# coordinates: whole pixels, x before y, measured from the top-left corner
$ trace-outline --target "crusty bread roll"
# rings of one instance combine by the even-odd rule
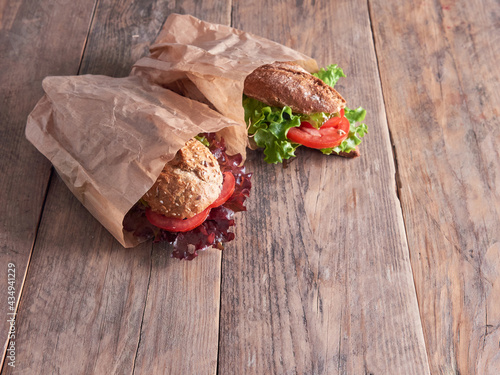
[[[223,177],[217,160],[206,146],[197,140],[191,139],[184,147],[179,150],[173,160],[166,164],[156,182],[143,197],[153,211],[169,217],[182,219],[192,217],[203,211],[218,198],[221,192]]]
[[[330,113],[336,113],[346,106],[346,100],[334,89],[325,83],[320,79],[312,75],[297,64],[289,62],[276,62],[276,63],[264,65],[256,69],[246,77],[244,84],[244,94],[271,106],[280,107],[289,106],[294,113],[309,114],[321,112]]]

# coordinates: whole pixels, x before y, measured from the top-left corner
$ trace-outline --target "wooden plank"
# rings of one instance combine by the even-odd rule
[[[399,170],[400,192],[420,310],[432,373],[481,374],[500,374],[498,347],[500,337],[500,306],[498,299],[500,284],[500,130],[498,118],[500,105],[499,34],[499,3],[494,1],[421,1],[412,3],[376,1],[370,1],[376,45],[389,123],[396,151]]]
[[[223,253],[219,373],[278,374],[424,374],[429,373],[401,211],[395,188],[395,171],[366,2],[297,2],[296,9],[283,1],[267,2],[237,2],[233,11],[234,26],[271,38],[311,55],[322,64],[339,63],[349,77],[339,83],[338,88],[351,107],[364,106],[368,111],[369,134],[361,146],[362,157],[353,161],[326,156],[311,150],[300,150],[287,169],[262,163],[262,154],[252,153],[248,164],[254,171],[254,188],[244,226],[238,229],[246,235],[237,237],[241,251]],[[273,18],[255,17],[255,9],[265,9]]]
[[[149,46],[162,26],[167,16],[171,13],[190,14],[196,17],[200,17],[206,20],[229,24],[230,8],[228,1],[207,1],[201,2],[190,0],[177,1],[174,5],[171,1],[159,0],[152,2],[127,2],[118,6],[115,2],[109,0],[99,5],[91,35],[82,63],[82,72],[87,72],[93,74],[103,74],[115,77],[128,75],[133,62],[137,61],[139,57],[149,55]],[[103,53],[111,46],[122,46],[114,53]]]
[[[134,374],[215,374],[217,369],[220,287],[220,273],[221,255],[219,250],[212,249],[204,251],[193,263],[170,258],[168,247],[159,245],[154,249],[150,282],[137,355],[134,367]],[[229,251],[234,250],[228,246]]]
[[[202,253],[193,262],[180,262],[175,259],[166,258],[164,245],[154,245],[151,279],[144,316],[134,372],[140,374],[215,374],[217,370],[221,265],[222,254],[219,250],[211,249]],[[185,2],[176,13],[187,13],[210,22],[229,24],[230,2],[206,1],[202,4],[197,2]],[[239,252],[246,247],[232,242],[226,246],[227,252]],[[244,215],[237,215],[237,223],[244,221]],[[236,235],[243,237],[241,232]]]
[[[20,295],[50,175],[50,165],[25,138],[24,133],[26,118],[42,94],[41,80],[48,75],[77,73],[82,51],[86,38],[95,0],[68,2],[65,7],[55,6],[53,1],[17,1],[13,2],[1,1],[0,6],[0,87],[0,192],[0,204],[2,211],[0,218],[0,279],[7,283],[7,263],[14,263],[16,272],[15,282],[16,302]],[[0,328],[0,340],[3,356],[5,351],[9,326],[6,319],[1,319]],[[0,296],[0,305],[6,314],[8,306],[7,289],[3,287]],[[79,14],[78,18],[67,17],[70,14]],[[66,34],[62,36],[60,30],[65,30]]]
[[[86,212],[57,175],[52,180],[36,244],[32,257],[18,316],[17,327],[16,368],[5,366],[2,373],[9,374],[22,373],[53,374],[130,373],[135,354],[146,295],[150,265],[151,246],[145,246],[132,250],[124,250],[102,226]]]
[[[34,249],[17,323],[19,341],[17,349],[16,372],[45,373],[118,373],[143,373],[163,372],[167,367],[174,373],[214,373],[216,369],[218,334],[221,253],[213,249],[189,264],[168,258],[164,247],[145,244],[133,249],[123,249],[79,203],[69,192],[57,176],[51,183],[36,245]],[[82,65],[81,73],[127,75],[132,64],[145,52],[144,43],[153,41],[163,21],[171,11],[193,13],[200,12],[213,20],[225,23],[229,22],[227,4],[205,4],[201,7],[191,2],[178,2],[176,8],[172,8],[170,2],[133,1],[117,4],[112,1],[99,1]],[[178,360],[179,353],[190,353],[182,356],[196,359],[185,361]],[[182,340],[182,336],[190,333],[189,340]],[[9,368],[4,368],[4,373],[11,373]]]

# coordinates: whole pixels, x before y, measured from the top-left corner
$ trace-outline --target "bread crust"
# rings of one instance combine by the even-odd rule
[[[336,155],[346,158],[356,158],[360,156],[360,152],[358,148],[357,147],[349,152],[340,152]],[[332,153],[332,155],[335,155],[335,153]]]
[[[276,63],[264,65],[256,69],[246,77],[244,84],[244,94],[248,96],[263,102],[268,105],[278,107],[289,106],[294,113],[309,114],[321,112],[330,113],[336,113],[346,106],[346,100],[334,89],[325,83],[320,79],[314,76],[297,64],[289,62],[276,62]]]
[[[182,219],[192,217],[203,211],[218,198],[221,192],[223,177],[217,160],[206,146],[197,140],[191,139],[184,147],[180,149],[172,160],[166,164],[156,182],[143,197],[152,210],[165,216]]]

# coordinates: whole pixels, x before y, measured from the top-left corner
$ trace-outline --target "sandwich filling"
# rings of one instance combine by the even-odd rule
[[[240,154],[232,155],[226,154],[224,139],[218,139],[213,133],[198,135],[196,140],[190,140],[166,166],[156,183],[126,215],[123,222],[124,230],[130,232],[136,237],[143,240],[153,238],[155,242],[166,242],[172,245],[172,256],[180,259],[193,260],[200,251],[212,246],[223,250],[224,244],[234,239],[234,233],[229,231],[234,224],[234,213],[247,210],[244,203],[250,193],[251,185],[251,173],[246,173]],[[179,169],[181,174],[195,174],[198,186],[193,190],[205,195],[199,197],[186,187],[190,185],[183,180],[186,176],[178,177],[171,169]],[[195,153],[199,159],[193,165]],[[189,176],[186,181],[192,182],[193,176]],[[172,184],[165,183],[169,179],[173,180]],[[202,186],[209,191],[202,191]],[[193,200],[198,202],[191,206]]]

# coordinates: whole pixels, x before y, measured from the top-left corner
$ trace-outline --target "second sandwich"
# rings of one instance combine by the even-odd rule
[[[243,103],[249,135],[256,146],[264,149],[265,161],[272,163],[281,162],[295,156],[295,151],[300,145],[320,150],[325,154],[332,154],[352,158],[359,156],[358,146],[367,131],[366,125],[362,122],[367,112],[361,107],[355,110],[347,109],[345,99],[333,88],[340,77],[345,77],[343,71],[336,65],[331,65],[326,69],[322,69],[317,73],[311,74],[299,65],[291,62],[277,62],[259,67],[246,77],[244,84],[244,96]]]

